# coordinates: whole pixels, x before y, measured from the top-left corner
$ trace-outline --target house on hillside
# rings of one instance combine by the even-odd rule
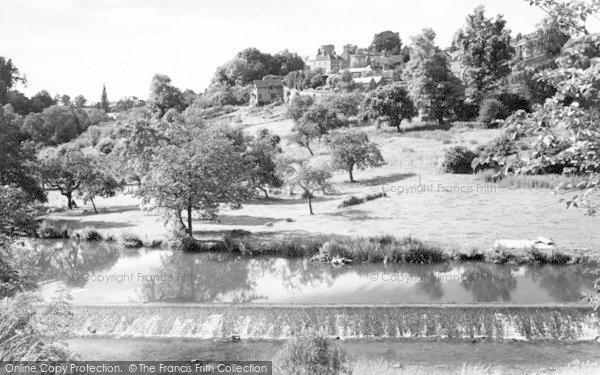
[[[372,77],[368,77],[354,78],[353,81],[360,87],[367,90],[373,90],[383,85],[384,84],[384,80],[382,76],[370,76]]]
[[[254,80],[253,83],[254,84],[253,89],[250,100],[250,106],[258,106],[272,103],[277,102],[283,102],[284,98],[284,87],[282,79],[264,79],[262,80]]]
[[[317,56],[306,61],[306,64],[313,70],[321,69],[324,74],[337,73],[343,65],[344,60],[339,56],[336,53],[333,45],[322,45],[317,52]]]

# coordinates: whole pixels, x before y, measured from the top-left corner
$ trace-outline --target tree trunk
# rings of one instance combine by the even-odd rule
[[[90,198],[90,202],[92,203],[95,214],[98,214],[97,207],[96,209],[95,203],[93,199],[94,198]]]
[[[309,145],[308,144],[307,142],[306,147],[308,150],[311,156],[314,156],[314,154]]]
[[[310,215],[314,215],[312,207],[311,194],[307,192],[307,193],[309,208]]]
[[[188,227],[187,229],[190,236],[191,237],[193,237],[192,218],[192,205],[190,204],[188,204],[187,211],[188,219]]]
[[[269,197],[267,189],[263,188],[265,187],[260,187],[259,185],[259,188],[264,192],[265,198],[265,199],[269,199]]]
[[[352,167],[348,170],[349,174],[350,182],[353,182],[351,183],[355,182],[353,176],[353,167]]]
[[[68,203],[68,208],[69,210],[73,209],[72,200],[72,192],[69,192],[65,193],[65,195],[67,197]]]

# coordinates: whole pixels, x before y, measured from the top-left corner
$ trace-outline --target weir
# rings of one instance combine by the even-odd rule
[[[259,340],[282,339],[290,338],[299,332],[312,328],[339,339],[369,339],[386,338],[409,339],[483,339],[495,341],[512,340],[535,341],[559,340],[572,341],[591,341],[600,338],[600,321],[598,312],[587,306],[575,305],[543,305],[537,306],[519,305],[220,305],[214,304],[196,305],[136,304],[138,305],[74,306],[73,328],[77,336],[140,337],[170,337],[204,339],[227,339],[238,335],[240,339]]]

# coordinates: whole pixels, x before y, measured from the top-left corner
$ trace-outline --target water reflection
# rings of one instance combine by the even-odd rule
[[[39,269],[42,295],[51,295],[56,287],[65,286],[71,289],[75,303],[172,302],[198,303],[202,302],[255,303],[484,303],[492,302],[521,303],[577,302],[582,294],[592,292],[595,276],[588,272],[595,267],[580,265],[555,267],[549,266],[520,266],[471,263],[428,265],[402,265],[360,264],[339,268],[296,259],[268,258],[247,258],[225,254],[192,254],[162,250],[144,250],[128,251],[109,243],[92,243],[64,241],[45,241],[37,244],[38,255],[35,266]]]

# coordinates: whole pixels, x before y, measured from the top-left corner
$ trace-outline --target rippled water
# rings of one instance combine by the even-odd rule
[[[591,272],[594,267],[581,265],[565,266],[522,266],[469,263],[430,265],[402,265],[358,264],[337,268],[327,264],[318,264],[298,259],[266,258],[251,258],[222,254],[194,254],[161,250],[140,249],[133,250],[123,249],[113,243],[99,243],[64,241],[41,241],[36,244],[37,256],[33,261],[39,270],[40,292],[49,298],[58,287],[65,287],[70,290],[75,304],[95,304],[141,302],[230,302],[320,304],[368,304],[381,303],[408,304],[431,303],[512,303],[520,304],[577,302],[583,293],[592,293],[595,276]]]

